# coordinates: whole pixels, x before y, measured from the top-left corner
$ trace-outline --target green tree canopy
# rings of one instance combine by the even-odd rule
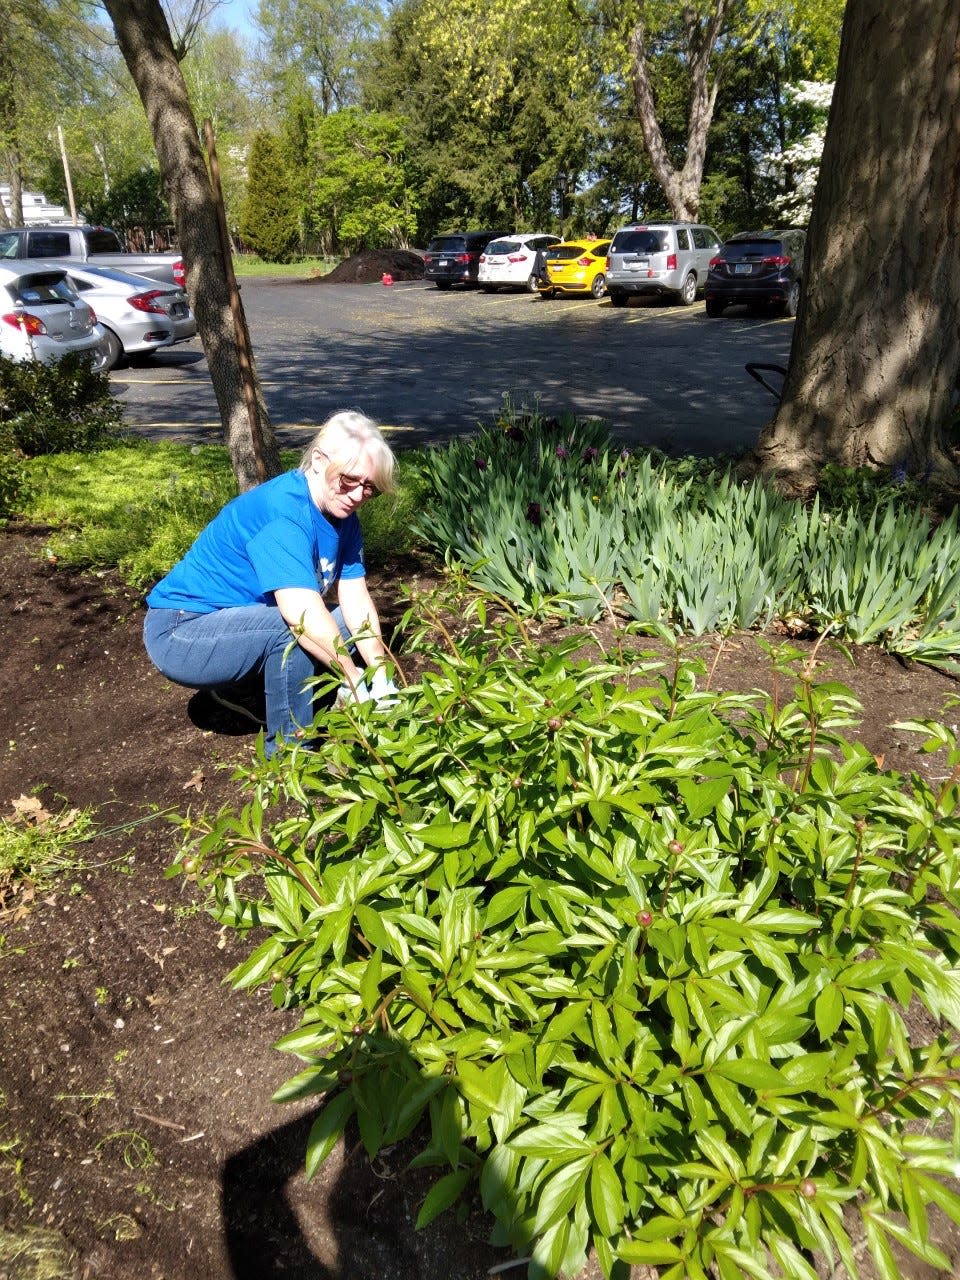
[[[416,228],[416,197],[409,185],[404,158],[405,120],[401,117],[349,108],[319,118],[315,124],[314,137],[319,175],[313,187],[313,206],[317,222],[327,231],[333,243],[352,251],[360,247],[407,246]]]

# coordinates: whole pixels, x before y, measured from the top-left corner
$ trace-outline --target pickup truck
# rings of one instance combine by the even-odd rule
[[[126,252],[116,232],[108,228],[66,224],[51,224],[25,227],[0,228],[0,260],[41,258],[93,263],[185,287],[185,269],[182,257],[176,253],[157,253],[137,254]]]

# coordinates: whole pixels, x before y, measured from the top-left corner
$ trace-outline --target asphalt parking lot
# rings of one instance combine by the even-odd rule
[[[272,420],[283,444],[300,444],[330,413],[345,407],[359,408],[388,427],[394,445],[436,443],[491,421],[506,398],[515,406],[604,418],[619,442],[703,455],[749,448],[775,408],[774,397],[744,372],[747,361],[786,364],[794,321],[733,311],[708,321],[701,301],[689,309],[645,300],[615,310],[607,300],[568,298],[548,301],[523,293],[442,292],[421,282],[363,285],[246,279],[241,287],[256,360]],[[219,439],[220,423],[203,353],[197,339],[156,355],[150,362],[111,373],[113,391],[124,404],[126,424],[139,435],[194,441]]]

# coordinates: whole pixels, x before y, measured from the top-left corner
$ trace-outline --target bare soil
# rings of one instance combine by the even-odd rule
[[[301,1173],[311,1105],[272,1106],[269,1096],[297,1067],[271,1045],[293,1023],[261,994],[234,993],[222,981],[245,949],[199,911],[183,879],[165,879],[179,836],[164,814],[209,811],[239,801],[230,768],[251,753],[254,731],[199,695],[169,684],[152,668],[141,647],[142,602],[112,576],[65,572],[44,558],[45,530],[16,525],[0,532],[0,817],[20,821],[25,797],[66,822],[73,809],[93,809],[100,835],[75,849],[82,862],[45,889],[0,886],[0,1280],[262,1280],[274,1276],[310,1280],[475,1280],[510,1258],[485,1243],[489,1222],[476,1210],[460,1222],[450,1212],[421,1234],[412,1226],[430,1177],[405,1168],[414,1148],[397,1147],[370,1165],[356,1140],[340,1147],[311,1183]],[[939,716],[958,685],[945,675],[864,649],[851,664],[829,652],[822,675],[847,682],[864,705],[861,737],[890,768],[938,770],[889,724],[896,719]],[[745,690],[769,683],[769,662],[754,638],[744,635],[720,653],[714,683]],[[394,563],[371,573],[371,584],[390,628],[403,611],[397,587],[411,566]],[[937,1220],[940,1242],[960,1274],[960,1241],[954,1228]],[[911,1280],[946,1274],[905,1259],[902,1274]],[[29,1258],[43,1253],[46,1272]]]

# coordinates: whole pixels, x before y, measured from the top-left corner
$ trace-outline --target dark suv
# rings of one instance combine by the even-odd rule
[[[448,289],[455,284],[475,285],[477,281],[480,255],[490,242],[506,234],[501,231],[477,231],[473,232],[452,232],[438,236],[430,242],[424,256],[424,278],[435,283],[438,289]]]
[[[719,317],[727,306],[738,304],[772,309],[789,316],[797,315],[803,277],[805,237],[804,231],[791,229],[739,233],[726,241],[710,263],[705,288],[706,314],[711,317]]]

